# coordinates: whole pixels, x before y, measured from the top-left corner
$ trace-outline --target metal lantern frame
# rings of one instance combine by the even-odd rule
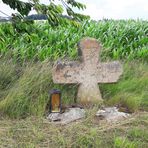
[[[49,92],[50,96],[50,101],[49,112],[52,113],[60,113],[62,111],[62,107],[61,102],[62,104],[61,99],[61,91],[57,89],[54,89]],[[59,96],[59,111],[56,112],[56,111],[53,112],[52,100],[52,96],[56,94],[60,95]]]

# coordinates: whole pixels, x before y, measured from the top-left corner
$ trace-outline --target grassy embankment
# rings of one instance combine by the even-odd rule
[[[0,113],[1,117],[0,124],[0,147],[25,147],[29,148],[38,147],[100,147],[107,148],[111,147],[118,148],[148,148],[148,116],[147,112],[137,113],[126,120],[116,124],[111,125],[100,121],[94,117],[97,107],[87,110],[86,118],[77,123],[73,123],[63,127],[50,124],[42,118],[45,112],[45,108],[48,101],[48,91],[53,88],[60,88],[62,91],[62,100],[64,104],[68,104],[73,103],[78,85],[57,85],[53,84],[51,76],[51,70],[52,64],[51,59],[55,59],[66,56],[69,58],[76,59],[76,44],[82,37],[87,36],[94,37],[101,41],[103,45],[102,60],[113,60],[118,59],[124,64],[124,72],[118,83],[114,84],[101,84],[100,87],[106,105],[118,105],[125,108],[132,112],[137,112],[140,110],[148,111],[148,21],[101,21],[103,22],[86,24],[78,29],[72,26],[61,27],[52,29],[46,24],[34,24],[34,25],[29,32],[31,34],[23,33],[19,34],[15,33],[11,25],[12,24],[6,24],[0,25],[0,51],[1,55],[0,64]],[[28,117],[25,119],[20,119],[10,120],[10,118],[23,118]]]
[[[15,32],[10,24],[1,24],[0,29],[0,38],[1,40],[0,49],[2,57],[0,62],[0,110],[2,115],[7,115],[11,117],[25,117],[31,115],[37,115],[42,116],[45,111],[45,107],[48,101],[48,91],[53,88],[60,88],[62,91],[62,99],[64,103],[72,103],[75,97],[77,86],[70,85],[70,86],[57,85],[53,84],[51,76],[51,70],[52,64],[51,59],[55,59],[66,56],[71,59],[77,59],[76,44],[82,37],[87,36],[94,37],[101,41],[103,46],[102,52],[101,54],[102,60],[113,60],[118,59],[124,64],[124,72],[120,80],[117,84],[101,84],[100,87],[105,103],[109,105],[117,104],[121,106],[126,107],[132,112],[140,109],[144,110],[148,110],[148,63],[148,25],[147,21],[102,21],[97,23],[92,22],[83,24],[79,29],[70,25],[65,27],[61,26],[52,30],[47,24],[34,24],[32,30],[29,26],[28,31],[30,28],[29,34],[23,31],[19,34]],[[11,59],[9,60],[3,60],[5,59]]]
[[[0,112],[5,115],[9,115],[11,117],[24,117],[32,115],[37,115],[41,116],[44,114],[46,105],[49,99],[48,94],[49,90],[53,88],[60,88],[62,91],[62,97],[63,103],[73,103],[77,89],[77,85],[57,85],[53,84],[51,74],[51,63],[47,61],[34,63],[29,65],[20,67],[20,66],[7,61],[8,62],[1,61],[0,67],[0,74],[1,78],[0,80],[0,84],[1,92],[0,90],[1,97],[0,108]],[[119,105],[123,107],[127,107],[131,112],[136,111],[140,109],[144,110],[148,110],[148,98],[147,100],[148,92],[148,63],[130,63],[132,62],[124,64],[124,71],[123,75],[120,80],[117,84],[101,84],[100,87],[104,99],[106,104],[111,105],[115,105],[115,104]]]

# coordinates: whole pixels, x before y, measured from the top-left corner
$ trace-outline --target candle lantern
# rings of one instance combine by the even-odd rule
[[[50,113],[60,113],[61,111],[61,91],[56,89],[54,89],[50,91],[50,109],[49,107]]]

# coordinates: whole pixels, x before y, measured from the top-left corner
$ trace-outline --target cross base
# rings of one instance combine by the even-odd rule
[[[96,104],[101,104],[103,101],[100,91],[97,84],[92,86],[83,84],[80,84],[79,88],[78,89],[77,100],[78,98],[78,103],[84,105],[90,104],[94,104],[98,103]]]

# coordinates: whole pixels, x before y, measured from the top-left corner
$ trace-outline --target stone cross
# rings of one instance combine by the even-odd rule
[[[92,38],[84,38],[79,42],[78,47],[78,54],[80,57],[80,61],[68,62],[58,62],[53,66],[53,70],[52,75],[54,83],[67,84],[79,84],[79,86],[77,96],[79,103],[85,104],[92,103],[96,103],[100,101],[102,102],[102,99],[100,91],[98,85],[98,83],[112,83],[117,82],[117,81],[122,73],[122,68],[121,64],[117,61],[105,63],[100,62],[99,55],[101,47],[101,46],[97,41],[96,39]]]

